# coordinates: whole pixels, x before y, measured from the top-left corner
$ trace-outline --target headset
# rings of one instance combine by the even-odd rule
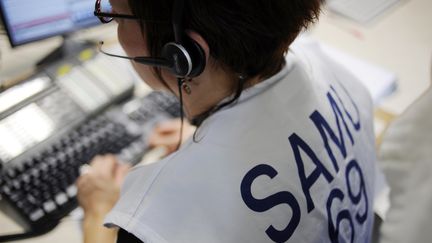
[[[178,78],[192,78],[200,75],[204,70],[206,63],[205,53],[199,44],[188,36],[186,34],[183,28],[183,14],[185,5],[184,0],[174,0],[172,16],[172,22],[175,40],[176,41],[167,43],[163,47],[161,53],[161,57],[147,57],[141,56],[133,57],[121,56],[107,53],[100,49],[101,52],[109,56],[128,59],[141,64],[167,69],[169,71]],[[103,42],[100,43],[102,46]]]
[[[161,57],[146,57],[142,56],[134,57],[121,56],[108,53],[101,50],[102,41],[99,47],[101,52],[109,56],[132,60],[138,63],[155,67],[160,67],[169,70],[177,79],[179,100],[180,102],[179,107],[181,120],[179,141],[176,150],[180,148],[182,140],[184,117],[183,110],[183,94],[182,90],[187,80],[199,76],[204,70],[206,63],[205,53],[199,44],[188,36],[186,34],[183,28],[183,14],[185,5],[184,0],[174,0],[172,15],[172,22],[175,42],[166,43],[163,47],[161,53]]]

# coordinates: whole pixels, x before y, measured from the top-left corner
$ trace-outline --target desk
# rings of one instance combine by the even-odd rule
[[[377,144],[379,145],[383,134],[389,122],[396,116],[401,114],[430,87],[432,54],[432,17],[430,13],[432,2],[428,0],[403,0],[376,20],[366,25],[361,25],[325,10],[322,14],[319,23],[310,29],[311,36],[324,43],[337,48],[346,53],[386,69],[396,74],[398,78],[397,89],[393,94],[383,100],[377,108],[375,120],[375,131],[377,135]]]
[[[324,12],[319,23],[311,30],[312,36],[321,41],[354,56],[383,67],[395,73],[398,77],[398,88],[396,92],[381,103],[380,108],[388,112],[399,115],[429,87],[432,56],[432,17],[430,13],[432,9],[432,2],[428,0],[411,0],[403,1],[392,9],[385,15],[381,17],[377,21],[365,26],[360,25],[328,12]]]
[[[432,0],[412,0],[401,3],[376,22],[365,27],[327,12],[322,15],[320,23],[311,28],[312,36],[323,42],[355,56],[395,72],[399,78],[398,89],[393,95],[385,99],[380,105],[380,109],[395,114],[400,114],[430,86],[430,67],[432,52],[432,32],[431,28],[432,20],[430,13],[432,6]],[[8,50],[3,52],[2,63],[2,70],[0,70],[0,76],[12,73],[23,68],[30,67],[31,63],[38,59],[50,50],[40,51],[39,55],[34,51],[36,44],[13,51]],[[77,222],[66,219],[61,225],[47,235],[21,242],[53,242],[72,243],[81,241],[80,231]],[[13,231],[19,229],[11,223],[0,212],[0,234]],[[54,46],[59,40],[52,40],[39,44],[48,47]],[[2,48],[7,45],[3,41],[0,45]]]
[[[76,220],[74,220],[70,217],[66,217],[54,230],[44,235],[37,237],[29,239],[18,241],[13,241],[19,243],[48,243],[52,242],[71,243],[75,243],[82,242],[82,235],[80,227],[80,223]],[[0,234],[7,234],[21,232],[22,230],[21,228],[8,218],[0,211]]]

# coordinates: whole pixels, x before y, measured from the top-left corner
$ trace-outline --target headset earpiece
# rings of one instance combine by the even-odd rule
[[[187,42],[183,45],[187,46],[187,50],[190,50],[190,54],[192,58],[192,65],[193,63],[191,74],[190,72],[189,77],[195,77],[200,75],[203,71],[205,67],[206,63],[206,57],[205,53],[203,49],[197,42],[192,39],[188,37],[189,38],[185,38]]]
[[[180,44],[173,42],[168,43],[163,47],[162,52],[162,58],[166,59],[170,64],[170,68],[172,73],[178,77],[195,77],[201,74],[204,69],[206,62],[205,54],[203,50],[199,44],[193,40],[188,37],[184,37],[181,45]]]
[[[141,56],[132,57],[116,55],[105,52],[101,49],[103,42],[100,43],[99,50],[103,53],[109,56],[131,60],[138,63],[155,67],[165,68],[167,69],[178,78],[185,78],[187,77],[192,78],[201,74],[205,68],[206,62],[205,52],[199,44],[188,36],[185,33],[182,27],[182,17],[184,5],[184,0],[175,0],[173,10],[173,29],[175,40],[175,42],[171,42],[164,45],[162,49],[161,57]]]

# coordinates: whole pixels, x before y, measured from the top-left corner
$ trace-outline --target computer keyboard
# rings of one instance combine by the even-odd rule
[[[65,136],[57,142],[53,144],[40,153],[30,158],[18,165],[2,171],[1,191],[4,198],[3,199],[8,201],[11,206],[14,206],[24,219],[28,221],[32,227],[38,227],[56,222],[77,206],[75,197],[76,195],[76,189],[74,183],[79,175],[79,167],[83,164],[89,162],[95,154],[118,153],[139,137],[136,135],[130,134],[122,124],[113,122],[101,116],[93,119]]]
[[[362,23],[365,23],[370,21],[384,12],[389,8],[401,0],[329,0],[327,3],[329,9],[342,15],[349,18]]]
[[[117,155],[121,161],[137,164],[148,149],[147,138],[153,127],[157,122],[180,116],[180,106],[177,98],[172,94],[164,92],[152,92],[142,97],[133,97],[134,82],[129,75],[118,65],[99,55],[83,63],[68,59],[52,65],[36,76],[0,94],[0,209],[25,229],[25,233],[4,236],[0,236],[0,242],[15,240],[42,234],[51,230],[68,214],[77,207],[75,182],[79,175],[79,170],[82,165],[91,161],[94,156],[108,153]]]
[[[105,112],[84,122],[79,126],[62,135],[54,142],[43,145],[44,149],[33,152],[22,161],[13,160],[13,164],[3,168],[0,174],[0,194],[2,198],[2,207],[6,213],[12,213],[11,217],[22,223],[24,227],[37,234],[47,232],[57,225],[61,219],[78,206],[76,198],[77,190],[75,182],[79,175],[79,170],[82,165],[91,161],[94,156],[100,154],[116,154],[121,160],[136,163],[148,149],[146,142],[150,126],[163,119],[179,117],[179,105],[177,99],[170,94],[159,92],[153,92],[144,97],[135,99],[109,109]]]

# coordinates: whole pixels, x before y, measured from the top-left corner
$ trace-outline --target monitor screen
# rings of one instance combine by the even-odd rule
[[[11,45],[16,46],[54,36],[66,34],[84,28],[96,25],[100,23],[98,19],[93,15],[95,0],[0,0],[0,9],[3,20]]]

